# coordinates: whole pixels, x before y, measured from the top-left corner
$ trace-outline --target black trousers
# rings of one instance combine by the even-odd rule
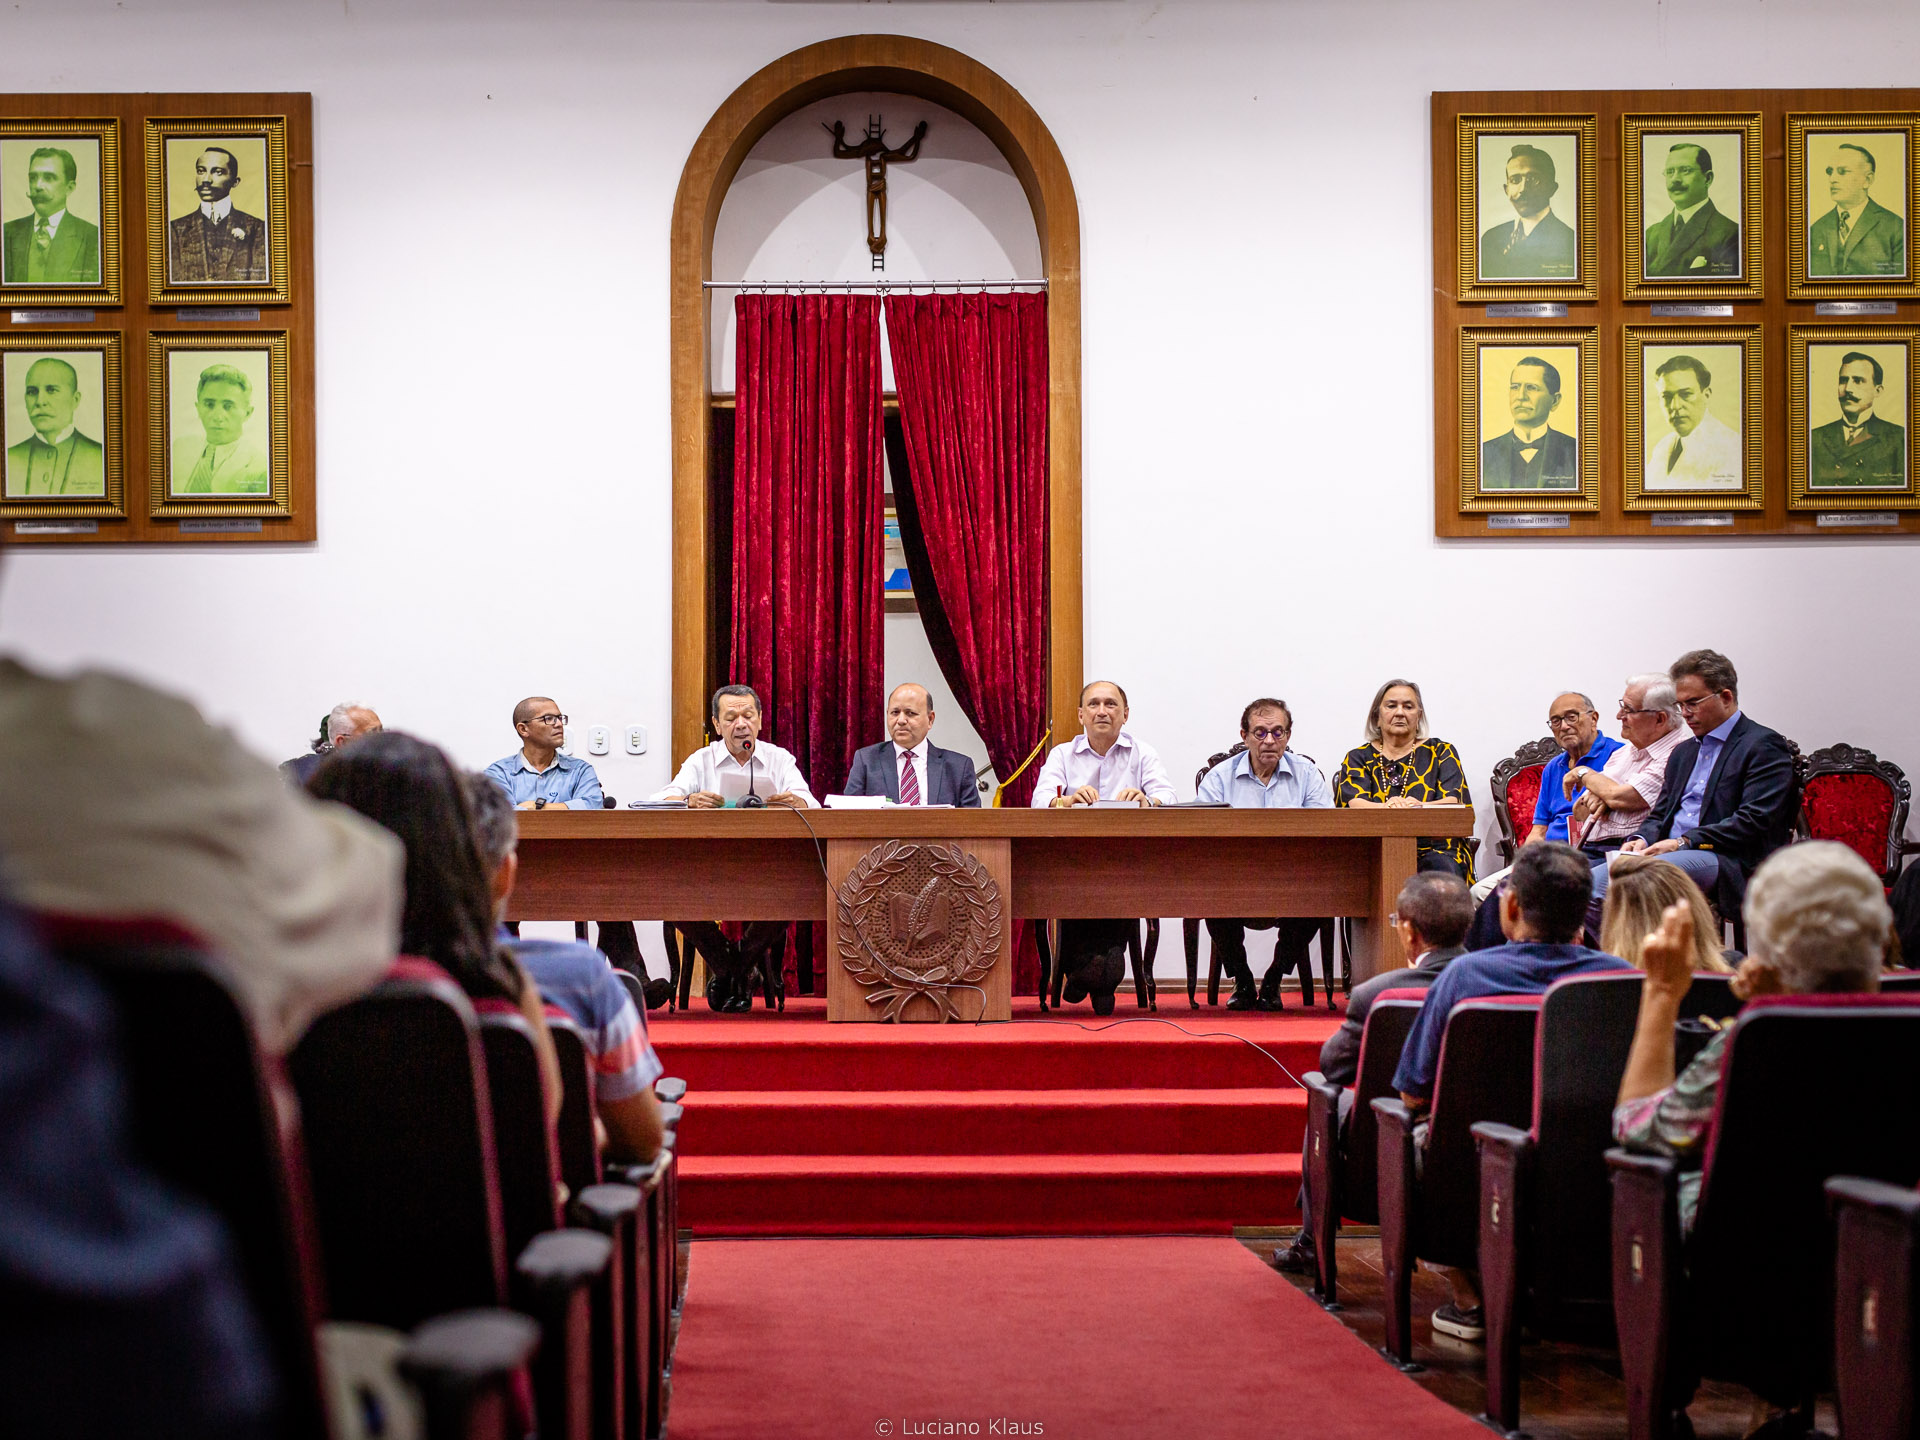
[[[1234,980],[1236,992],[1252,994],[1254,985],[1244,937],[1248,929],[1277,929],[1275,956],[1259,986],[1260,996],[1277,1001],[1280,983],[1289,970],[1298,967],[1303,1003],[1311,1005],[1315,996],[1308,949],[1322,922],[1312,918],[1287,918],[1283,919],[1207,919],[1206,924],[1216,954],[1220,956],[1222,970]]]

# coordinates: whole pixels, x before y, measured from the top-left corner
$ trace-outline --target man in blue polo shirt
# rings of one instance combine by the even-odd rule
[[[1542,840],[1567,842],[1571,814],[1578,801],[1586,792],[1583,786],[1568,793],[1565,783],[1569,769],[1584,766],[1597,772],[1621,746],[1621,741],[1600,732],[1598,711],[1589,697],[1580,692],[1563,692],[1553,700],[1547,716],[1548,729],[1562,750],[1543,766],[1531,830],[1519,842],[1521,848]],[[1493,897],[1511,871],[1501,870],[1485,876],[1472,889],[1480,908],[1466,943],[1470,952],[1500,943],[1498,908]]]
[[[568,718],[550,697],[530,696],[517,703],[513,713],[514,728],[522,743],[521,750],[489,765],[484,773],[506,793],[516,809],[602,810],[603,796],[597,773],[589,762],[560,752]],[[629,921],[599,921],[599,948],[614,965],[647,979],[633,924]]]
[[[1497,900],[1506,944],[1455,958],[1435,980],[1407,1038],[1392,1083],[1410,1109],[1420,1113],[1430,1106],[1446,1019],[1452,1008],[1461,1001],[1484,996],[1543,993],[1556,981],[1569,975],[1629,968],[1620,959],[1577,943],[1585,923],[1592,882],[1587,857],[1565,842],[1540,841],[1522,849]],[[1479,1340],[1485,1336],[1476,1281],[1464,1271],[1448,1271],[1456,1298],[1434,1313],[1434,1329],[1462,1339]],[[1416,1138],[1424,1144],[1424,1128]]]
[[[1246,749],[1210,769],[1198,785],[1197,801],[1241,808],[1332,808],[1332,795],[1315,762],[1287,750],[1293,725],[1289,708],[1283,700],[1260,697],[1244,708],[1239,730]],[[1280,1010],[1279,986],[1287,971],[1298,966],[1304,1005],[1313,1004],[1313,986],[1308,949],[1321,924],[1318,919],[1292,917],[1268,919],[1211,918],[1206,921],[1212,945],[1236,988],[1227,1008]],[[1257,991],[1248,960],[1244,932],[1271,927],[1277,930],[1275,955]]]

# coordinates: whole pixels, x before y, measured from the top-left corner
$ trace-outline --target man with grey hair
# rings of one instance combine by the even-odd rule
[[[384,728],[380,716],[370,708],[354,702],[344,702],[335,706],[322,721],[320,735],[311,744],[310,752],[282,763],[278,769],[294,785],[303,787],[311,776],[334,750],[366,735],[379,732]]]
[[[1585,791],[1574,803],[1569,822],[1569,840],[1603,863],[1606,851],[1617,849],[1636,831],[1660,793],[1671,754],[1687,736],[1671,677],[1657,672],[1631,676],[1626,682],[1616,712],[1625,741],[1598,770],[1584,764],[1570,767],[1561,784],[1568,798]]]

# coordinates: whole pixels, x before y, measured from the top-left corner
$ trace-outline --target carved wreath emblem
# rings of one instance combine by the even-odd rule
[[[984,866],[954,843],[905,843],[894,839],[868,850],[836,891],[840,961],[866,990],[868,1004],[883,1007],[880,1019],[896,1023],[911,1000],[922,996],[939,1010],[941,1022],[959,1018],[952,991],[978,984],[990,969],[997,946],[1002,910],[998,888]]]

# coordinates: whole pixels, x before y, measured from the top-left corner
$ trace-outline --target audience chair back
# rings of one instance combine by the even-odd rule
[[[1544,764],[1562,751],[1559,743],[1549,736],[1525,743],[1511,756],[1496,765],[1490,778],[1503,865],[1512,866],[1520,839],[1530,831],[1540,790]]]
[[[1920,999],[1895,995],[1768,996],[1749,1003],[1734,1026],[1725,1057],[1693,1234],[1683,1258],[1678,1235],[1676,1169],[1666,1159],[1612,1151],[1614,1295],[1623,1369],[1637,1425],[1657,1425],[1663,1405],[1684,1405],[1700,1377],[1740,1382],[1782,1407],[1809,1407],[1831,1364],[1830,1256],[1823,1183],[1834,1174],[1852,1174],[1910,1189],[1920,1177],[1920,1114],[1904,1103],[1920,1041]]]
[[[304,1111],[315,1201],[334,1317],[407,1328],[442,1311],[506,1303],[506,1259],[492,1113],[478,1023],[468,999],[451,979],[424,962],[403,962],[383,985],[318,1019],[290,1058],[290,1071]]]
[[[1344,1135],[1339,1122],[1342,1090],[1315,1070],[1302,1079],[1308,1094],[1308,1129],[1305,1169],[1317,1270],[1316,1291],[1324,1304],[1337,1304],[1337,1236],[1342,1219],[1361,1224],[1377,1224],[1378,1125],[1371,1100],[1395,1094],[1390,1083],[1406,1038],[1424,1000],[1424,991],[1412,989],[1377,996],[1364,1022],[1351,1103]]]
[[[1841,743],[1816,751],[1808,756],[1797,829],[1801,838],[1837,840],[1855,850],[1890,888],[1897,878],[1906,855],[1920,851],[1920,843],[1903,838],[1911,803],[1911,783],[1897,764],[1881,760],[1871,751]]]
[[[1378,1183],[1388,1354],[1402,1365],[1412,1362],[1411,1275],[1416,1260],[1477,1269],[1479,1166],[1472,1126],[1487,1120],[1515,1126],[1528,1122],[1532,1108],[1533,1042],[1541,995],[1478,998],[1458,1003],[1448,1015],[1435,1075],[1424,1164],[1416,1166],[1414,1118],[1398,1097],[1373,1101],[1378,1122]]]
[[[561,1227],[558,1197],[559,1161],[552,1128],[547,1123],[539,1060],[531,1027],[515,1005],[502,1001],[477,1001],[497,1162],[506,1255],[518,1256],[536,1235]]]
[[[42,918],[41,929],[57,954],[93,972],[117,1002],[132,1140],[141,1160],[173,1187],[204,1202],[222,1218],[231,1234],[247,1296],[266,1335],[285,1398],[279,1434],[289,1440],[327,1440],[327,1413],[314,1335],[325,1308],[295,1107],[275,1101],[276,1067],[259,1049],[244,1011],[220,968],[190,936],[162,922]]]
[[[1833,1317],[1835,1386],[1840,1432],[1848,1440],[1908,1440],[1920,1430],[1920,1404],[1916,1404],[1917,1340],[1915,1305],[1920,1273],[1920,1192],[1846,1175],[1827,1180],[1825,1188],[1836,1231]]]
[[[548,1022],[562,1078],[563,1102],[557,1133],[561,1177],[570,1192],[576,1195],[602,1180],[601,1158],[595,1129],[594,1090],[591,1062],[582,1034],[570,1020],[549,1015]]]

